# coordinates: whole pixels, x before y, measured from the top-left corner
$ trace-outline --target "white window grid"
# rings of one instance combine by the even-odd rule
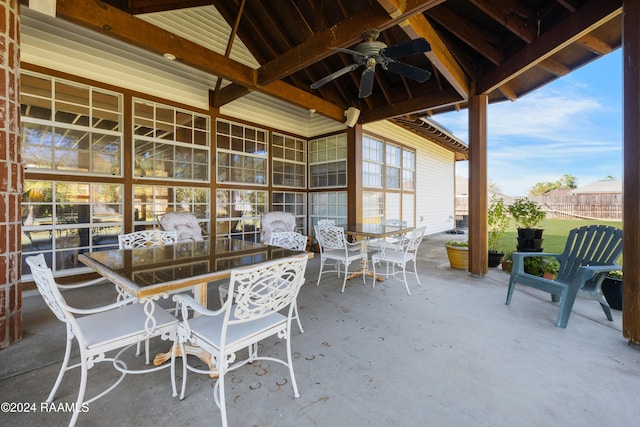
[[[294,215],[296,219],[296,231],[302,234],[306,235],[307,233],[306,221],[307,217],[307,194],[302,192],[296,192],[274,191],[272,194],[272,198],[271,203],[273,211],[279,211],[288,212]]]
[[[306,188],[306,178],[307,162],[306,150],[307,144],[305,140],[277,133],[272,133],[272,185],[275,187],[287,187]]]
[[[260,216],[267,211],[268,205],[268,192],[263,190],[251,190],[217,189],[216,194],[216,238],[234,238],[259,242],[260,240]]]
[[[58,173],[103,176],[122,176],[122,142],[123,138],[122,95],[117,93],[25,70],[21,75],[21,135],[22,157],[27,171],[35,170],[45,173]]]
[[[315,189],[322,188],[345,187],[347,184],[347,139],[346,134],[339,134],[309,141],[309,188]]]
[[[245,185],[256,185],[263,186],[268,185],[268,158],[269,154],[268,139],[268,134],[266,130],[225,120],[218,119],[216,124],[217,183],[235,183]]]
[[[56,276],[81,273],[89,270],[77,260],[79,254],[96,250],[118,248],[117,236],[122,233],[124,225],[123,184],[51,181],[45,180],[25,180],[23,197],[21,205],[22,217],[22,235],[23,270],[25,278],[30,279],[30,270],[24,259],[33,253],[42,253]]]
[[[346,191],[335,191],[333,192],[314,192],[309,194],[309,206],[310,212],[309,216],[310,226],[310,231],[317,224],[319,220],[326,219],[333,220],[338,225],[347,223],[348,219],[348,195]]]
[[[210,215],[209,211],[210,201],[210,190],[206,188],[196,187],[153,185],[137,184],[132,187],[133,197],[133,222],[135,230],[159,228],[159,219],[164,213],[175,211],[193,212],[205,233],[209,234],[210,224]]]
[[[138,98],[133,98],[133,141],[134,175],[141,178],[152,179],[162,178],[171,180],[209,182],[210,134],[210,118],[206,115]]]

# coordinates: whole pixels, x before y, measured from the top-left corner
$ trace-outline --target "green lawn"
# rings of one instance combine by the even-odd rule
[[[571,219],[545,219],[535,228],[540,228],[544,229],[543,238],[543,246],[544,252],[559,253],[563,251],[567,236],[571,229],[586,225],[597,224],[611,225],[618,228],[622,228],[622,221],[616,221],[579,220]],[[517,241],[517,232],[514,221],[511,221],[509,228],[501,240],[500,247],[501,251],[506,253],[516,251]]]

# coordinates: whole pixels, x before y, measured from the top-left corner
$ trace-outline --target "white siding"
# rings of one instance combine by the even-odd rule
[[[416,148],[416,226],[426,226],[425,234],[435,234],[454,228],[454,186],[455,162],[453,153],[410,132],[390,122],[385,121],[364,125],[364,132],[368,131],[397,142]]]
[[[172,62],[146,51],[72,25],[68,22],[47,16],[24,7],[21,14],[21,61],[108,84],[169,100],[205,110],[209,108],[209,90],[215,88],[217,77],[177,62]],[[306,137],[332,132],[347,128],[344,124],[277,99],[255,92],[220,108],[221,113],[258,124],[272,127]],[[151,14],[143,18],[157,24],[166,21],[166,16]],[[249,58],[238,58],[250,63]],[[196,16],[192,10],[190,17]],[[230,82],[224,81],[222,87]]]

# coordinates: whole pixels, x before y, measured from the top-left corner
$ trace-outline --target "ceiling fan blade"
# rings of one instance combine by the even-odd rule
[[[380,53],[388,58],[396,58],[408,56],[420,53],[427,52],[431,50],[430,44],[423,38],[418,38],[410,41],[397,44],[380,50]]]
[[[375,70],[375,66],[368,66],[362,73],[360,83],[359,98],[365,98],[371,95],[373,87]]]
[[[431,72],[411,65],[399,62],[391,61],[387,65],[387,69],[391,71],[421,83],[429,79],[431,75]]]
[[[345,67],[317,81],[310,86],[311,89],[316,89],[333,80],[349,72],[354,70],[362,64],[352,64]]]

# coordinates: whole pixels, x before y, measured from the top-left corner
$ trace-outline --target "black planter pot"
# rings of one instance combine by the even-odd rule
[[[543,229],[531,228],[517,228],[519,238],[530,239],[542,239]]]
[[[622,310],[622,280],[607,277],[604,280],[601,287],[603,293],[611,309]]]
[[[518,242],[517,251],[522,252],[542,252],[543,250],[542,246],[543,238],[542,240],[543,229],[525,228],[518,228],[518,239],[517,237]]]
[[[505,254],[494,250],[489,250],[488,253],[488,266],[494,268],[492,267],[496,267],[501,264],[500,263]]]

